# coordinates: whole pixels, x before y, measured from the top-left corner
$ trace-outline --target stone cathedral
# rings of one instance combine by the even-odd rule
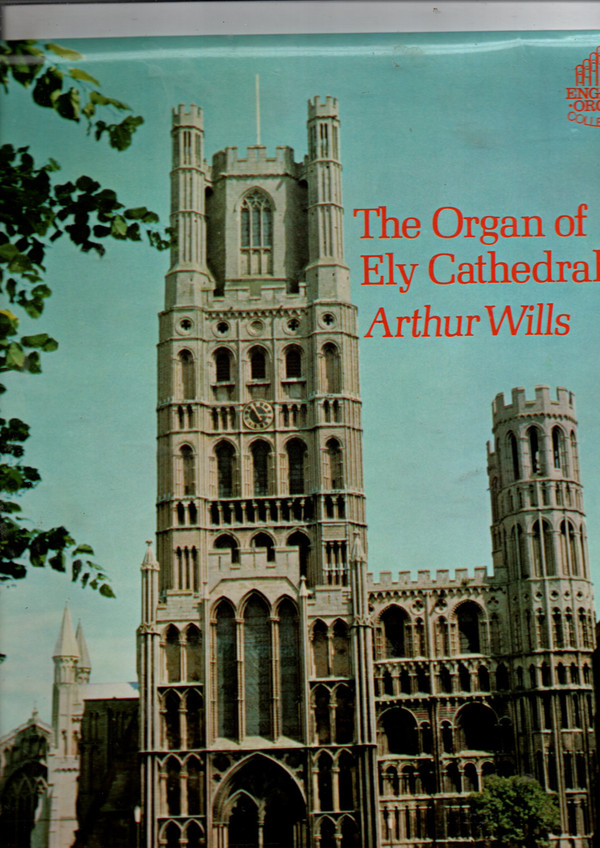
[[[518,388],[508,404],[500,394],[493,403],[494,444],[487,449],[492,509],[493,576],[485,570],[392,575],[384,570],[376,581],[367,573],[356,314],[343,252],[338,103],[333,97],[308,101],[308,155],[298,163],[289,147],[278,147],[274,156],[255,144],[243,156],[232,146],[205,161],[202,110],[179,106],[173,114],[172,224],[179,235],[167,276],[158,350],[158,557],[149,549],[143,565],[143,613],[138,635],[141,712],[143,845],[236,848],[458,845],[473,838],[466,799],[490,773],[532,775],[560,801],[562,846],[591,845],[595,759],[591,657],[594,641],[594,615],[586,545],[573,396],[564,389],[537,388],[532,401]]]
[[[554,848],[592,848],[597,770],[592,659],[595,620],[586,541],[574,400],[568,390],[537,387],[532,399],[521,388],[493,400],[493,441],[488,448],[493,568],[393,574],[375,563],[376,580],[367,570],[356,314],[344,261],[338,103],[317,98],[308,103],[308,155],[298,163],[289,147],[278,147],[273,157],[259,144],[242,155],[232,146],[205,161],[202,111],[179,106],[173,113],[172,224],[178,234],[166,283],[158,349],[158,459],[157,552],[149,545],[142,567],[142,619],[138,632],[139,714],[136,690],[93,689],[79,673],[82,650],[67,652],[74,679],[55,679],[74,705],[80,757],[77,817],[59,848],[140,848],[461,848],[478,836],[469,816],[468,798],[491,774],[532,776],[558,800],[561,831],[553,835]],[[2,741],[2,817],[11,848],[48,845],[19,824],[19,788],[32,770],[24,759],[26,725]],[[25,807],[35,810],[34,784]],[[60,807],[75,810],[74,798]]]

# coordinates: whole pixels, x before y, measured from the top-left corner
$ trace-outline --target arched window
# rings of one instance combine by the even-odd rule
[[[263,192],[256,189],[247,194],[242,201],[240,217],[241,229],[240,237],[241,251],[241,271],[242,275],[258,276],[272,273],[272,240],[273,216],[271,203]]]
[[[302,352],[300,348],[296,346],[290,346],[285,353],[285,371],[287,379],[294,379],[302,377]]]
[[[520,479],[521,475],[517,442],[513,433],[509,432],[507,437],[508,441],[509,451],[511,457],[512,463],[513,479],[516,480]]]
[[[167,630],[165,644],[166,674],[168,682],[178,682],[181,678],[180,648],[179,635],[179,631],[174,625],[170,625]]]
[[[217,444],[215,451],[217,462],[218,488],[218,498],[230,498],[234,496],[236,469],[236,452],[231,442],[223,441]]]
[[[314,664],[316,677],[325,677],[329,676],[329,657],[328,634],[328,627],[323,621],[317,620],[313,626],[312,635]]]
[[[178,761],[174,757],[170,757],[167,762],[166,768],[167,776],[166,785],[167,809],[169,815],[176,816],[180,814],[181,804],[181,798],[180,777],[181,767]]]
[[[418,729],[416,720],[413,714],[404,708],[392,708],[384,712],[379,720],[380,732],[380,755],[390,754],[415,755],[419,754],[418,743]]]
[[[230,351],[226,348],[218,348],[214,353],[215,371],[216,383],[228,383],[232,380],[231,357]]]
[[[490,680],[489,673],[486,667],[482,665],[478,666],[478,679],[479,689],[486,692],[490,690]]]
[[[445,693],[452,693],[452,680],[451,675],[447,667],[441,665],[439,674],[441,691]]]
[[[477,792],[479,788],[479,784],[477,772],[475,765],[469,762],[465,767],[464,772],[464,779],[463,790],[466,792]]]
[[[337,677],[347,677],[350,673],[350,645],[348,627],[344,621],[337,619],[333,626],[333,675]]]
[[[323,375],[322,388],[323,392],[332,394],[341,392],[341,377],[340,356],[339,351],[336,345],[332,343],[328,343],[323,346],[322,352],[323,362]]]
[[[168,691],[164,698],[164,719],[165,739],[167,750],[178,750],[181,746],[180,717],[180,698],[176,691]]]
[[[178,825],[174,822],[169,822],[164,831],[163,832],[163,843],[168,848],[179,848],[180,844],[181,831]]]
[[[471,692],[471,675],[469,670],[464,664],[460,663],[458,669],[458,673],[459,685],[460,689],[464,692]]]
[[[529,442],[529,446],[531,466],[531,474],[540,474],[542,470],[539,437],[539,433],[537,427],[530,427],[527,433]]]
[[[335,835],[335,824],[328,818],[324,818],[320,824],[320,835],[319,848],[337,848],[337,841]]]
[[[355,807],[354,792],[354,773],[355,765],[353,756],[344,750],[339,757],[339,774],[338,779],[339,793],[339,806],[341,810],[353,810]]]
[[[287,443],[286,448],[288,459],[288,483],[290,495],[300,494],[304,494],[305,490],[305,473],[306,445],[299,439],[293,439]]]
[[[261,347],[252,347],[249,353],[250,365],[250,375],[252,380],[256,380],[263,381],[267,379],[267,360],[265,350]]]
[[[411,656],[409,617],[405,610],[395,605],[391,605],[381,614],[380,619],[383,629],[383,657],[390,658]]]
[[[189,757],[186,762],[186,766],[188,775],[187,782],[187,791],[188,815],[200,815],[201,811],[201,778],[202,772],[201,765],[196,757]],[[186,831],[188,848],[195,844],[199,848],[201,844],[202,833],[197,823],[191,822]]]
[[[281,728],[283,735],[296,739],[300,739],[300,706],[301,702],[299,656],[299,626],[297,609],[290,600],[284,599],[278,607],[279,629],[280,691],[281,715]]]
[[[573,471],[573,476],[575,480],[579,481],[579,464],[577,442],[576,436],[574,431],[571,431],[570,438],[570,447],[571,459]]]
[[[264,600],[257,595],[253,595],[246,605],[244,613],[244,642],[246,735],[268,737],[272,736],[271,705],[272,698],[271,661],[271,631],[269,619],[269,611]]]
[[[222,534],[215,540],[214,547],[218,550],[230,550],[231,562],[235,564],[239,562],[239,547],[236,539],[228,534]]]
[[[553,536],[551,528],[547,521],[542,520],[542,532],[540,532],[540,521],[536,520],[533,525],[532,532],[532,536],[534,559],[536,574],[550,576],[554,576],[556,573]]]
[[[314,692],[314,712],[315,722],[316,740],[318,744],[323,745],[330,744],[331,740],[330,711],[330,691],[324,686],[318,686]]]
[[[320,811],[329,811],[333,810],[333,802],[332,779],[331,768],[332,764],[331,757],[328,753],[324,752],[320,754],[317,762],[318,770],[318,785],[319,807]]]
[[[338,744],[348,744],[352,742],[354,737],[354,695],[350,687],[344,684],[339,684],[335,691],[336,706],[335,717],[335,742]]]
[[[565,441],[563,432],[560,427],[556,426],[552,429],[552,440],[553,462],[554,468],[563,472],[563,476],[568,476],[569,472],[567,458],[567,454],[565,448]]]
[[[328,488],[333,489],[341,489],[344,487],[343,470],[343,457],[341,445],[337,439],[331,438],[326,443],[326,456],[328,464],[326,471],[326,478],[329,484]]]
[[[561,553],[562,557],[563,573],[578,576],[580,575],[579,552],[579,546],[577,543],[577,535],[573,524],[569,521],[563,521],[560,526]]]
[[[495,714],[491,708],[482,704],[467,704],[459,710],[455,722],[457,730],[456,737],[456,750],[475,750],[492,751],[495,747],[497,719]]]
[[[187,746],[189,750],[199,749],[202,745],[202,697],[196,689],[190,689],[186,697],[186,715],[187,737]]]
[[[218,713],[218,736],[236,740],[238,733],[237,702],[238,689],[237,684],[236,626],[234,611],[228,602],[222,601],[219,605],[216,612],[217,707]]]
[[[440,616],[436,622],[437,651],[439,656],[448,656],[450,653],[450,645],[448,623],[447,619],[444,616]]]
[[[251,444],[250,450],[251,450],[253,469],[253,479],[254,497],[268,496],[270,488],[270,467],[272,459],[271,454],[271,447],[269,443],[263,440],[257,440]]]
[[[184,495],[191,495],[195,494],[195,457],[192,448],[188,445],[183,445],[180,449],[180,454],[182,466],[183,490]]]
[[[261,532],[252,537],[251,544],[253,549],[264,551],[264,553],[268,562],[275,562],[275,547],[272,538],[267,533]]]
[[[456,617],[458,626],[459,640],[459,649],[460,653],[481,653],[480,625],[481,609],[477,604],[471,601],[466,601],[458,606],[456,610]]]
[[[310,541],[306,535],[300,531],[296,531],[288,537],[286,544],[289,547],[298,547],[300,576],[307,576],[310,553]]]
[[[178,354],[180,385],[181,397],[184,399],[192,399],[196,397],[196,391],[194,367],[194,358],[190,351],[183,349]]]
[[[201,634],[199,628],[192,624],[187,627],[186,634],[186,645],[185,649],[186,655],[187,679],[190,681],[201,681],[201,676],[202,658],[201,651],[202,647],[201,638]]]

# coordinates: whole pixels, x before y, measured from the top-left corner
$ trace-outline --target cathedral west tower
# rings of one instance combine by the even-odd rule
[[[308,103],[308,156],[296,163],[291,147],[278,147],[274,156],[255,144],[242,156],[231,146],[205,162],[202,110],[180,106],[173,113],[172,223],[178,236],[166,282],[165,310],[161,313],[159,343],[157,559],[150,548],[143,565],[143,614],[138,640],[142,691],[143,832],[145,846],[313,846],[343,848],[376,845],[371,631],[367,621],[365,535],[356,309],[350,302],[349,277],[343,251],[338,102],[329,96]]]

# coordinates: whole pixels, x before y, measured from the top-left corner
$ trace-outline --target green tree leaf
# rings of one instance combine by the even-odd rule
[[[63,58],[76,61],[80,60],[84,57],[76,51],[54,43],[46,43],[45,46],[46,49]]]

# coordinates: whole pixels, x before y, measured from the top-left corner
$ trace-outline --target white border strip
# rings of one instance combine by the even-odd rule
[[[12,5],[5,0],[2,9],[4,39],[134,36],[315,33],[484,31],[507,30],[577,30],[600,29],[600,4],[596,2],[433,2],[405,2],[389,0],[383,2],[296,0],[289,2],[202,2],[19,4]]]

